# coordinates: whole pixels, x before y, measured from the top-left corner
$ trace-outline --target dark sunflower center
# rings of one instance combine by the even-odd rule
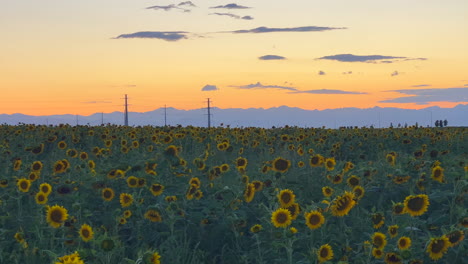
[[[435,178],[439,178],[441,175],[442,174],[440,169],[436,169],[434,172],[434,176]]]
[[[413,211],[418,211],[422,209],[424,204],[424,199],[420,197],[416,197],[411,199],[408,201],[408,208]]]
[[[356,178],[352,177],[351,179],[350,177],[349,183],[354,186],[359,184],[359,180]]]
[[[320,217],[317,215],[316,214],[312,215],[309,219],[309,223],[313,225],[316,225],[320,223]]]
[[[399,241],[399,245],[402,247],[404,247],[408,244],[407,243],[406,239],[402,239]]]
[[[152,188],[154,192],[157,192],[161,190],[161,186],[159,185],[153,185]]]
[[[443,240],[436,240],[432,243],[431,252],[435,253],[439,253],[444,249],[445,243]]]
[[[38,197],[38,201],[42,202],[42,201],[46,200],[45,199],[44,195],[38,195],[37,199]]]
[[[323,248],[320,252],[320,257],[322,258],[326,258],[330,255],[329,254],[328,248]]]
[[[53,210],[51,213],[51,220],[54,222],[58,223],[62,222],[63,215],[61,211],[62,210]]]
[[[347,210],[346,209],[348,206],[350,202],[348,198],[347,197],[343,197],[338,200],[336,209],[339,211],[343,210]]]
[[[123,199],[124,203],[129,203],[131,200],[132,199],[128,196],[124,196]]]
[[[284,213],[280,213],[276,215],[276,221],[281,224],[287,223],[286,222],[288,218],[286,214]]]
[[[383,220],[382,217],[383,219],[382,215],[378,214],[376,216],[375,214],[372,218],[373,223],[376,224],[381,223],[379,222]]]
[[[311,162],[311,163],[315,165],[316,164],[318,164],[319,160],[319,158],[317,157],[312,157]]]
[[[283,195],[282,193],[281,199],[283,202],[287,204],[288,203],[291,201],[291,195],[288,193],[284,193]]]
[[[379,246],[383,245],[383,238],[381,236],[377,236],[375,237],[374,237],[373,241],[374,245],[376,245],[377,247],[381,247]]]
[[[237,166],[239,166],[240,167],[245,165],[245,160],[243,159],[239,159],[237,162]]]
[[[90,237],[90,233],[88,229],[83,229],[81,233],[82,233],[82,236],[86,238]]]
[[[327,161],[327,167],[331,168],[332,166],[333,168],[333,162],[331,161]]]
[[[20,184],[21,189],[27,189],[28,187],[28,182],[26,181],[22,181]]]
[[[129,184],[132,185],[130,186],[137,185],[137,181],[136,180],[132,178],[132,179],[129,180]]]
[[[110,198],[112,196],[112,192],[108,190],[104,191],[104,194],[103,194],[105,198]]]
[[[283,159],[281,159],[277,160],[274,164],[275,168],[278,170],[282,171],[287,169],[288,167],[288,163],[287,161]]]
[[[399,263],[401,260],[397,255],[393,254],[391,254],[388,258],[388,260],[390,263],[395,262],[395,263]]]
[[[451,243],[455,243],[459,241],[462,235],[463,234],[459,231],[455,231],[448,235],[449,240]]]
[[[41,169],[41,165],[36,163],[37,164],[33,164],[33,170],[40,170]]]

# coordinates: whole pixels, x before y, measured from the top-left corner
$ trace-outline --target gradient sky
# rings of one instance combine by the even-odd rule
[[[205,108],[206,98],[210,98],[216,108],[266,108],[284,105],[306,109],[324,109],[350,107],[366,108],[376,106],[420,109],[431,106],[451,107],[468,103],[468,1],[464,0],[326,0],[269,1],[259,0],[227,1],[213,0],[174,1],[164,0],[66,0],[8,0],[2,2],[0,13],[0,84],[2,95],[0,99],[0,113],[21,113],[33,115],[68,114],[88,115],[97,112],[123,111],[124,93],[129,95],[130,111],[142,112],[166,106],[181,109]]]

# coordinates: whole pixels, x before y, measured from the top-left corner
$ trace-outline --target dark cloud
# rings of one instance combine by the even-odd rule
[[[264,85],[259,82],[258,82],[254,84],[245,85],[241,86],[235,86],[231,85],[230,87],[232,87],[240,89],[280,89],[292,91],[296,91],[298,90],[294,87],[281,86],[273,85]]]
[[[413,85],[410,87],[427,87],[432,85],[426,84],[421,84],[419,85]]]
[[[186,2],[182,2],[177,5],[179,6],[183,6],[196,7],[196,6],[193,2],[189,1],[184,1]]]
[[[464,84],[464,86],[468,86],[468,84]]]
[[[209,84],[206,85],[200,90],[205,91],[215,91],[220,89],[215,85],[207,85]]]
[[[143,32],[139,32],[128,34],[124,34],[120,35],[115,39],[128,38],[143,38],[160,39],[168,41],[176,41],[187,38],[187,33],[189,32],[179,31],[168,32],[154,31],[145,31]]]
[[[159,5],[147,7],[146,9],[160,10],[169,11],[173,9],[176,9],[181,10],[185,12],[190,12],[190,9],[184,8],[181,7],[197,7],[190,1],[186,1],[184,2],[180,2],[177,6],[174,4],[172,4],[164,6],[159,6]]]
[[[423,105],[432,102],[468,102],[468,88],[461,87],[457,88],[442,88],[420,89],[413,89],[391,90],[386,92],[396,92],[410,96],[401,97],[380,101],[382,103],[414,103]]]
[[[398,71],[395,71],[391,73],[392,78],[393,77],[396,76],[400,74]]]
[[[346,75],[354,73],[352,71],[348,71],[346,72],[341,73],[345,75]]]
[[[260,60],[285,60],[286,58],[282,56],[274,55],[265,55],[258,58]]]
[[[252,29],[246,30],[241,30],[231,31],[231,33],[261,33],[280,32],[308,32],[323,31],[339,29],[347,29],[345,28],[322,27],[310,26],[305,26],[303,27],[283,28],[276,28],[260,27]]]
[[[211,7],[209,8],[216,9],[247,9],[251,7],[242,6],[234,3],[232,3],[230,4],[223,5]]]
[[[311,90],[299,91],[299,90],[289,93],[301,93],[318,94],[368,94],[364,92],[356,92],[339,90],[327,89],[318,89],[316,90]]]
[[[323,71],[319,71],[318,74],[319,75],[325,75],[327,74]]]
[[[248,16],[241,16],[243,17],[234,14],[228,13],[221,13],[215,12],[217,13],[211,13],[210,15],[227,16],[235,19],[252,20],[253,18],[254,17]]]
[[[342,62],[356,62],[377,63],[375,62],[382,63],[393,63],[400,60],[408,61],[409,60],[426,60],[426,58],[417,58],[399,57],[395,56],[373,55],[363,55],[343,54],[339,54],[335,55],[325,56],[317,59],[326,60],[334,60]]]
[[[180,9],[180,8],[173,4],[165,6],[152,6],[145,8],[147,9],[160,10],[169,11],[173,9]]]

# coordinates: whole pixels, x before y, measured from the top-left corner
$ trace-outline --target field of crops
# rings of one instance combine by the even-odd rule
[[[468,259],[468,244],[465,239],[468,226],[468,128],[354,128],[332,129],[287,127],[266,129],[256,128],[213,128],[183,127],[62,126],[4,125],[0,127],[0,263],[288,263],[462,263]]]

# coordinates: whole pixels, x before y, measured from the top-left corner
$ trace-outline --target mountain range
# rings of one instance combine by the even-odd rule
[[[451,108],[430,107],[418,110],[397,108],[386,108],[376,107],[364,109],[354,108],[346,108],[319,110],[308,110],[292,107],[283,106],[265,109],[261,108],[250,108],[246,109],[232,108],[227,109],[211,108],[211,126],[218,126],[223,125],[233,127],[263,127],[268,128],[273,126],[280,127],[286,125],[304,127],[319,127],[336,128],[344,126],[375,127],[403,126],[407,125],[434,126],[435,120],[448,120],[448,126],[468,126],[468,105],[461,104]],[[183,110],[172,108],[160,108],[155,110],[146,112],[128,112],[129,126],[142,126],[146,125],[157,126],[169,125],[196,126],[206,127],[208,123],[207,108],[188,110]],[[66,114],[62,115],[35,116],[20,114],[0,114],[0,124],[16,125],[20,123],[29,124],[39,124],[56,125],[60,124],[81,125],[93,125],[109,124],[124,125],[124,112],[113,112],[111,113],[97,113],[87,116]]]

